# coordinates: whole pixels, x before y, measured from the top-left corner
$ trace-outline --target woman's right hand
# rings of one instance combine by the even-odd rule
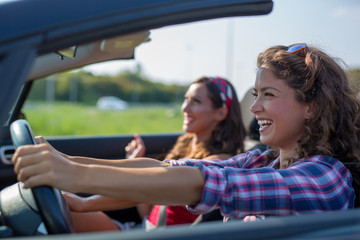
[[[139,135],[135,134],[134,136],[134,140],[131,141],[125,148],[126,154],[126,158],[133,158],[142,157],[145,155],[145,151],[146,151],[145,145],[142,139]]]
[[[62,194],[66,201],[68,205],[70,210],[74,212],[82,212],[85,210],[83,209],[85,205],[86,199],[75,194],[68,192],[62,191]]]

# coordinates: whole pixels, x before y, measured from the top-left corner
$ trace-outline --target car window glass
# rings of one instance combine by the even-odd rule
[[[50,136],[79,135],[109,135],[118,134],[151,133],[180,132],[182,124],[182,116],[180,108],[182,97],[186,89],[184,86],[180,86],[159,84],[144,80],[135,73],[127,72],[112,77],[108,76],[95,76],[85,71],[74,71],[55,75],[34,81],[33,85],[22,110],[33,129],[35,135]]]

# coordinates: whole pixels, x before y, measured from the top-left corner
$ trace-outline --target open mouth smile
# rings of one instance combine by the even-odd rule
[[[259,127],[259,131],[263,131],[264,130],[271,125],[272,125],[273,121],[269,120],[258,120]]]
[[[184,117],[183,123],[185,124],[189,124],[194,121],[194,118],[190,117]]]

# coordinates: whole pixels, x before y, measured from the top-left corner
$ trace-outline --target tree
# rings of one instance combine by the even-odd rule
[[[360,90],[360,69],[356,68],[358,69],[351,69],[346,72],[349,79],[350,85],[356,94],[359,94]]]

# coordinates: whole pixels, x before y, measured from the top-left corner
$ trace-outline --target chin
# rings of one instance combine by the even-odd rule
[[[194,132],[192,128],[187,127],[183,127],[183,130],[188,133],[193,133]]]
[[[184,126],[183,127],[182,129],[184,130],[182,131],[189,132],[190,129],[188,127]]]
[[[260,136],[260,142],[263,144],[271,146],[271,141],[267,140],[269,139],[263,138]]]

